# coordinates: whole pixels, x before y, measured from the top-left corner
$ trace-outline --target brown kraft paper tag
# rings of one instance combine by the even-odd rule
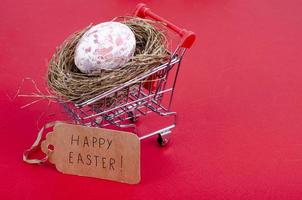
[[[126,183],[135,184],[140,181],[140,142],[138,137],[132,133],[112,130],[99,128],[94,128],[63,123],[55,125],[53,132],[48,133],[45,140],[41,143],[41,148],[43,152],[48,154],[48,158],[51,163],[55,164],[57,170],[63,173],[104,179]],[[48,150],[53,145],[53,150]]]

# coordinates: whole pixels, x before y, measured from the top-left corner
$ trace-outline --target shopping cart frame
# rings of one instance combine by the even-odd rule
[[[161,146],[167,145],[169,135],[171,131],[176,125],[176,112],[172,111],[171,107],[180,66],[183,57],[187,49],[191,47],[195,40],[195,33],[182,29],[154,13],[144,4],[138,4],[135,11],[134,16],[145,18],[149,18],[153,20],[162,22],[166,27],[176,33],[181,38],[176,48],[171,52],[170,57],[167,62],[159,66],[153,68],[129,81],[128,81],[105,92],[83,102],[77,103],[62,101],[59,102],[73,119],[74,123],[88,126],[99,127],[106,127],[112,125],[121,129],[128,128],[133,128],[133,133],[138,133],[136,122],[139,117],[154,113],[161,117],[172,118],[172,123],[159,129],[139,135],[139,139],[142,140],[158,134],[157,141]],[[171,78],[171,69],[176,69]],[[166,83],[171,79],[170,86]],[[168,101],[163,102],[164,96]],[[109,106],[108,101],[111,101]]]

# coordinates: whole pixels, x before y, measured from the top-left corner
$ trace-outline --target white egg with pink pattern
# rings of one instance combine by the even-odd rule
[[[103,70],[110,70],[115,69],[122,66],[128,62],[133,55],[135,51],[136,43],[135,36],[129,27],[121,23],[117,22],[104,22],[106,23],[101,23],[90,28],[79,40],[75,50],[75,54],[74,58],[75,64],[80,71],[84,73],[93,73],[91,74],[99,73]]]

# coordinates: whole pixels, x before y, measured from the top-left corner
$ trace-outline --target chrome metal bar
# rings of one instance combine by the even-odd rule
[[[170,132],[170,128],[171,129],[175,127],[174,123],[173,125],[171,125],[162,129],[152,132],[143,136],[139,137],[139,140],[143,140],[149,137],[159,134],[163,133],[163,135],[166,131]]]
[[[121,105],[110,109],[108,110],[106,110],[100,113],[94,114],[84,118],[85,119],[87,119],[101,115],[109,112],[124,106],[128,106],[129,105],[143,100],[146,99],[150,98],[154,96],[154,94],[134,101],[124,104]],[[171,91],[171,89],[167,89],[167,90],[160,92],[163,93],[164,93],[168,91]]]
[[[181,54],[180,59],[177,65],[176,73],[174,79],[172,88],[174,89],[172,91],[171,94],[168,108],[169,112],[171,109],[172,102],[174,94],[176,83],[180,67],[181,62],[184,54],[186,50],[187,49],[184,49]]]

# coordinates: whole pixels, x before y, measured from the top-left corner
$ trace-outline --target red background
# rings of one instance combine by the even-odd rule
[[[21,97],[11,102],[6,94],[13,96],[22,78],[30,77],[37,81],[38,86],[43,87],[47,61],[56,47],[71,33],[91,23],[106,21],[116,16],[131,13],[138,2],[117,0],[100,1],[78,0],[38,0],[20,1],[2,0],[0,7],[0,115],[1,139],[0,176],[1,180],[0,189],[1,199],[57,199],[68,198],[97,199],[187,199],[298,199],[302,199],[302,81],[301,77],[302,13],[302,2],[298,0],[285,1],[281,0],[228,0],[144,1],[156,12],[179,25],[196,32],[198,39],[192,49],[188,51],[184,60],[177,86],[174,108],[179,114],[179,124],[173,133],[170,145],[166,148],[159,148],[153,139],[142,142],[142,179],[140,185],[129,185],[96,179],[65,175],[57,172],[52,165],[40,166],[28,165],[22,162],[22,151],[32,143],[37,132],[36,125],[37,118],[46,108],[38,104],[27,109],[19,109],[30,100]],[[28,86],[27,91],[34,90]]]

